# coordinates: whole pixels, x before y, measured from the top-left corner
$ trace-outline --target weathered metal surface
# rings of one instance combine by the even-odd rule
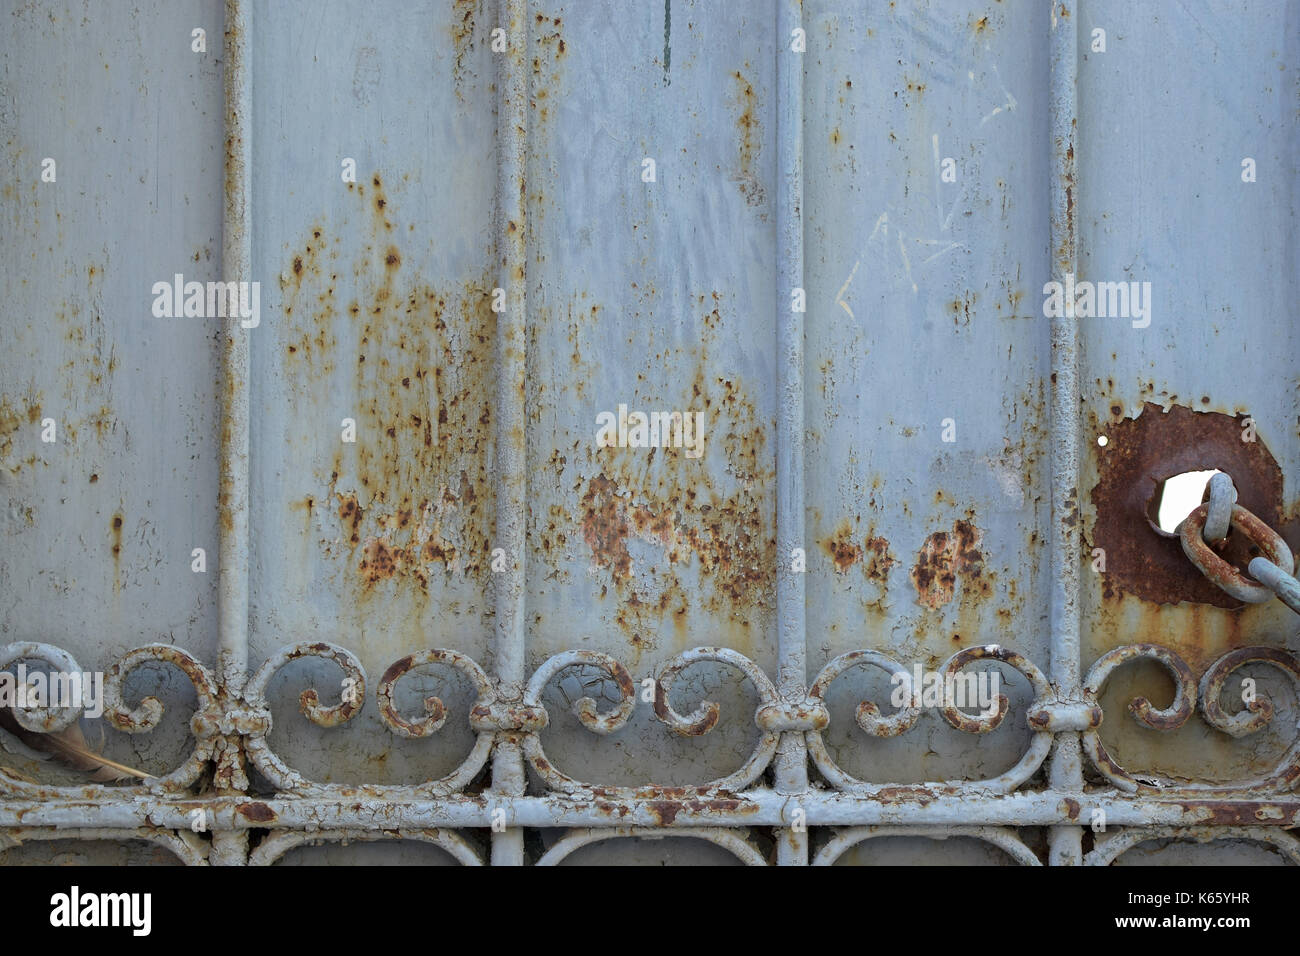
[[[1147,521],[1158,483],[1182,471],[1218,468],[1233,476],[1245,507],[1296,547],[1298,442],[1293,329],[1275,324],[1296,297],[1286,238],[1297,178],[1286,162],[1296,51],[1282,11],[1227,4],[1187,17],[1110,2],[850,4],[792,0],[725,10],[684,0],[630,7],[495,0],[351,6],[213,0],[158,9],[159,34],[207,27],[210,54],[172,48],[108,57],[145,34],[139,23],[72,1],[6,8],[0,129],[11,167],[0,250],[17,318],[0,331],[0,473],[12,546],[0,555],[0,662],[104,668],[110,756],[135,756],[154,777],[131,787],[92,785],[1,753],[0,854],[17,858],[64,839],[146,841],[191,864],[291,862],[313,844],[366,843],[384,859],[509,864],[632,858],[790,864],[943,858],[948,837],[980,862],[1108,863],[1146,846],[1217,839],[1297,857],[1295,621],[1282,602],[1240,608]],[[263,282],[261,325],[149,318],[145,290],[181,270]],[[1044,316],[1044,282],[1151,280],[1151,322]],[[702,450],[600,446],[594,422],[621,406],[702,413]],[[915,664],[947,680],[994,671],[1002,678],[990,709],[890,701]],[[1221,553],[1241,569],[1252,557],[1237,523]],[[77,714],[31,711],[25,724],[52,730]],[[60,155],[58,183],[40,183],[40,157]],[[75,39],[89,29],[106,55],[81,57]],[[44,417],[59,421],[61,443],[39,442]],[[1245,149],[1260,167],[1254,183],[1239,177]],[[208,571],[188,569],[196,546],[208,548]]]

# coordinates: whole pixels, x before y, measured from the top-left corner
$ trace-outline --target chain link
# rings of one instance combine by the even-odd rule
[[[1264,557],[1254,557],[1248,565],[1250,575],[1274,592],[1276,596],[1295,612],[1300,614],[1300,581]]]
[[[1204,530],[1204,538],[1209,542],[1218,542],[1226,538],[1229,533],[1233,507],[1237,504],[1237,492],[1230,476],[1222,472],[1218,472],[1210,478],[1207,487],[1207,493],[1209,505]]]
[[[1229,475],[1221,472],[1211,477],[1207,490],[1207,500],[1191,512],[1177,528],[1185,554],[1207,579],[1234,598],[1249,603],[1262,603],[1276,597],[1300,614],[1300,582],[1294,577],[1295,565],[1291,550],[1281,536],[1250,511],[1236,503],[1237,492]],[[1265,554],[1253,558],[1248,565],[1249,578],[1214,552],[1210,545],[1221,543],[1232,529],[1236,529]]]

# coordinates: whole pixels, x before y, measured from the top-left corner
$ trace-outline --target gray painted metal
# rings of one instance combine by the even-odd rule
[[[158,776],[149,786],[106,787],[5,751],[0,760],[44,782],[0,779],[0,851],[5,861],[102,857],[95,841],[144,841],[187,863],[258,864],[306,859],[310,843],[389,842],[384,860],[509,864],[619,859],[800,864],[946,857],[1055,865],[1214,857],[1297,861],[1296,624],[1281,601],[1243,609],[1206,603],[1191,564],[1175,570],[1172,601],[1142,594],[1129,572],[1171,543],[1130,513],[1132,555],[1105,539],[1107,490],[1135,453],[1122,436],[1149,427],[1142,448],[1229,472],[1295,548],[1300,442],[1293,325],[1279,319],[1296,299],[1296,4],[979,3],[545,4],[523,0],[356,5],[200,0],[127,8],[70,1],[5,4],[0,55],[0,137],[10,169],[0,241],[8,304],[0,335],[0,479],[7,544],[0,553],[0,661],[72,659],[110,672],[107,754]],[[152,317],[150,288],[173,277],[260,281],[261,324]],[[891,674],[996,669],[1007,701],[1004,717],[890,704]],[[705,452],[596,446],[596,415],[619,408],[704,412]],[[1151,282],[1150,319],[1044,315],[1046,282]],[[1180,407],[1197,423],[1250,417],[1259,441],[1246,452],[1182,430]],[[1279,488],[1264,502],[1229,464],[1244,453],[1277,463]],[[1273,720],[1231,706],[1241,676],[1256,678]]]

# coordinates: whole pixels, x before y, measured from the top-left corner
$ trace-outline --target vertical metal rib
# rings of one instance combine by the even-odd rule
[[[249,585],[249,331],[237,320],[227,320],[222,333],[221,374],[222,388],[219,493],[217,680],[231,698],[243,692],[248,666]],[[226,281],[251,281],[251,239],[248,228],[251,96],[246,8],[242,0],[226,0],[224,35],[225,160],[222,253],[222,278]],[[238,863],[244,860],[247,838],[244,832],[215,832],[210,858],[212,863]],[[237,773],[219,772],[215,781],[219,793],[243,777],[242,767]],[[231,737],[225,759],[228,772],[232,761],[238,761],[238,737]]]
[[[783,697],[802,697],[806,691],[805,575],[792,569],[793,550],[804,547],[804,313],[792,310],[792,291],[803,287],[802,160],[803,80],[803,54],[791,50],[792,31],[801,26],[801,0],[781,0],[777,15],[776,70],[778,195],[776,208],[779,255],[776,311],[778,400],[776,434],[777,501],[776,508],[778,569],[777,577],[778,685]],[[806,748],[802,733],[784,732],[774,766],[776,790],[785,793],[799,793],[807,788]],[[778,842],[778,862],[783,865],[806,865],[808,858],[807,831],[780,830]]]
[[[1060,694],[1076,700],[1080,694],[1080,560],[1079,479],[1080,425],[1079,344],[1076,318],[1071,314],[1051,320],[1051,484],[1052,538],[1050,570],[1051,679]],[[1075,157],[1075,139],[1077,128],[1077,11],[1059,0],[1053,0],[1050,17],[1051,29],[1050,128],[1053,146],[1051,185],[1051,248],[1053,279],[1063,282],[1065,274],[1077,274],[1077,235],[1075,207],[1078,197]],[[1050,766],[1050,784],[1057,789],[1078,790],[1082,787],[1079,734],[1069,732],[1057,735]],[[1072,827],[1053,827],[1049,839],[1049,855],[1052,865],[1072,865],[1081,862],[1081,829]]]
[[[498,183],[496,236],[500,270],[499,285],[506,293],[506,310],[498,316],[497,335],[498,360],[496,458],[496,534],[494,546],[504,549],[507,571],[495,575],[495,618],[494,651],[497,678],[512,698],[521,690],[525,674],[524,602],[526,523],[526,424],[524,410],[526,379],[526,261],[524,192],[527,139],[527,76],[525,68],[528,38],[525,0],[500,0],[498,21],[508,35],[507,53],[499,56],[497,81]],[[515,739],[499,740],[492,767],[492,789],[499,794],[522,795],[526,784],[521,747]],[[493,833],[491,857],[493,865],[521,865],[523,861],[523,831],[513,828]]]

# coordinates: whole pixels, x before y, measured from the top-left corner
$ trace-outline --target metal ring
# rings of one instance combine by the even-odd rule
[[[1209,505],[1203,533],[1204,538],[1208,541],[1215,542],[1226,538],[1229,533],[1233,507],[1236,505],[1238,494],[1230,476],[1220,471],[1211,477],[1207,485],[1207,498]]]
[[[1179,529],[1183,549],[1189,560],[1215,585],[1236,599],[1248,603],[1264,603],[1274,596],[1272,590],[1251,580],[1239,570],[1213,552],[1202,537],[1209,507],[1209,503],[1203,503],[1191,512],[1181,524]],[[1294,561],[1291,551],[1283,539],[1259,518],[1240,505],[1233,505],[1231,525],[1261,549],[1267,558],[1289,575],[1294,569]]]

